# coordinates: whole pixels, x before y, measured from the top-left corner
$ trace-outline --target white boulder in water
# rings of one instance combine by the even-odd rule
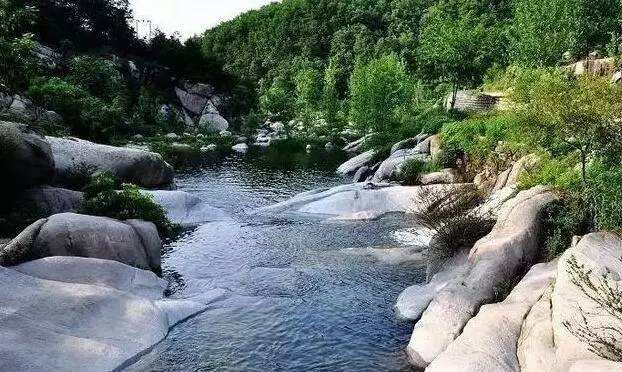
[[[227,219],[227,215],[220,209],[211,206],[198,197],[189,193],[182,191],[152,190],[142,190],[141,192],[152,197],[153,201],[161,206],[165,209],[167,216],[172,222],[185,226],[192,226],[207,222],[211,222],[220,220]]]
[[[304,193],[284,202],[258,210],[256,213],[262,214],[271,213],[296,213],[347,220],[376,218],[385,214],[395,212],[400,212],[415,213],[426,205],[421,200],[424,195],[449,193],[473,189],[473,184],[440,185],[407,187],[408,186],[394,186],[383,184],[370,184],[358,183],[339,186],[327,190],[323,189]]]
[[[353,174],[360,168],[364,166],[369,165],[373,160],[376,153],[374,150],[369,150],[349,160],[338,167],[337,172],[338,174],[347,175]]]
[[[3,310],[0,315],[0,371],[108,371],[123,368],[163,339],[173,325],[205,309],[207,305],[223,296],[222,291],[215,291],[203,296],[200,301],[194,299],[172,300],[163,299],[162,293],[165,283],[151,272],[139,270],[116,262],[89,258],[65,257],[54,257],[31,262],[13,269],[0,267],[0,294]]]

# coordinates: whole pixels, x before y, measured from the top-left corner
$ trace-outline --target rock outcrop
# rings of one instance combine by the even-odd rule
[[[458,276],[437,293],[415,326],[407,351],[412,361],[416,366],[425,367],[436,359],[459,335],[467,323],[477,312],[480,306],[494,297],[495,288],[517,275],[521,268],[532,263],[537,258],[541,226],[539,215],[543,208],[556,199],[555,195],[545,188],[537,187],[530,190],[522,192],[504,204],[499,213],[498,221],[490,234],[476,243],[469,255],[469,267],[464,275]]]
[[[69,213],[55,215],[38,221],[28,227],[0,251],[0,266],[12,266],[42,258],[54,256],[74,256],[105,259],[120,262],[134,267],[161,272],[161,256],[162,244],[155,226],[149,222],[134,220],[130,220],[123,222],[109,218],[89,216]]]
[[[229,122],[220,114],[219,110],[223,104],[223,97],[215,93],[215,89],[211,85],[205,84],[185,84],[181,87],[176,87],[175,92],[182,106],[186,123],[189,129],[198,129],[209,132],[218,133],[225,131],[229,128]]]
[[[376,153],[374,150],[369,150],[354,157],[338,167],[337,172],[338,174],[347,175],[351,175],[355,173],[361,167],[370,165],[373,161]]]
[[[426,186],[393,186],[385,184],[372,185],[372,184],[357,183],[339,186],[327,190],[322,189],[300,194],[287,201],[255,211],[260,214],[274,213],[292,213],[346,220],[367,219],[377,218],[385,214],[395,212],[414,213],[420,210],[427,205],[422,200],[426,195],[433,194],[453,193],[459,191],[473,190],[474,186],[470,184],[438,185]]]
[[[167,187],[172,184],[174,171],[171,166],[165,162],[159,154],[123,147],[116,147],[98,144],[75,138],[65,138],[47,137],[51,147],[57,173],[57,184],[62,185],[72,184],[72,180],[77,176],[75,172],[110,172],[123,182],[132,183],[145,188]]]
[[[9,189],[20,190],[53,181],[55,174],[54,160],[51,147],[44,137],[36,132],[26,125],[0,121],[0,143],[2,153],[0,157],[0,164],[4,164],[4,177]]]
[[[530,309],[539,299],[554,279],[556,268],[556,261],[551,263],[535,265],[514,289],[504,301],[498,303],[482,306],[476,316],[469,321],[454,342],[430,364],[426,371],[430,372],[461,371],[467,372],[476,371],[512,372],[521,370],[517,356],[517,341],[521,332],[521,327],[524,319]]]
[[[85,371],[108,371],[123,368],[164,338],[175,324],[205,309],[207,304],[221,298],[223,293],[218,291],[211,292],[199,299],[164,300],[162,294],[166,284],[153,273],[133,268],[116,262],[89,258],[65,257],[54,257],[35,261],[12,268],[0,267],[0,294],[4,310],[0,314],[0,370],[7,371],[40,371],[44,370]]]
[[[78,211],[83,202],[83,193],[76,191],[66,189],[47,186],[41,186],[26,190],[21,195],[16,205],[34,210],[42,216],[50,216],[55,214]]]
[[[612,233],[602,233],[589,234],[582,238],[577,245],[566,251],[561,257],[557,272],[557,279],[551,299],[551,313],[553,336],[555,343],[555,353],[556,371],[568,370],[574,363],[584,359],[604,359],[594,353],[593,348],[586,342],[586,338],[581,339],[571,332],[572,329],[579,331],[581,326],[586,326],[597,336],[618,348],[622,348],[622,340],[620,334],[622,327],[619,309],[620,283],[622,275],[622,238]],[[616,370],[622,370],[622,364],[617,364]],[[603,348],[605,354],[610,346]],[[592,283],[598,290],[591,288]],[[615,289],[610,292],[607,287]],[[586,279],[580,279],[583,274]]]
[[[442,184],[446,184],[459,183],[461,179],[460,175],[456,169],[449,168],[447,169],[443,169],[440,171],[426,174],[422,175],[420,181],[422,185]]]
[[[228,218],[224,211],[209,205],[203,201],[198,197],[182,191],[169,191],[159,190],[155,191],[143,190],[141,192],[152,197],[153,201],[164,208],[170,221],[185,226],[194,226],[203,223],[224,220]]]

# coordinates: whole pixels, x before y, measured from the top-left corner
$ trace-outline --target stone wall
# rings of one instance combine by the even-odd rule
[[[459,112],[482,112],[491,111],[497,109],[504,109],[507,105],[504,93],[498,92],[482,92],[467,90],[462,90],[457,92],[454,104],[453,109]],[[452,107],[453,96],[450,92],[445,99],[445,106],[446,110],[450,110]]]

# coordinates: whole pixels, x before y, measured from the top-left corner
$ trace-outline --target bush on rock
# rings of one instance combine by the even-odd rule
[[[166,215],[165,209],[154,202],[151,196],[140,192],[140,190],[137,186],[129,184],[122,184],[113,176],[109,173],[101,173],[94,176],[89,184],[84,188],[85,196],[85,200],[82,207],[81,213],[89,215],[110,217],[119,220],[124,220],[135,219],[153,222],[156,226],[160,235],[164,238],[173,238],[179,230],[179,227],[171,222]]]

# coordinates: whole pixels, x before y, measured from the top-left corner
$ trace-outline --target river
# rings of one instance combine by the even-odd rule
[[[198,171],[179,174],[176,179],[179,189],[195,194],[208,203],[225,211],[231,219],[201,225],[167,247],[163,262],[166,277],[171,282],[170,295],[184,297],[219,288],[225,294],[204,312],[175,327],[168,337],[129,369],[136,371],[409,371],[405,350],[413,323],[397,321],[393,309],[397,296],[408,285],[423,280],[424,272],[420,262],[387,262],[366,254],[369,248],[389,248],[406,245],[399,232],[412,226],[412,222],[400,215],[390,215],[374,221],[358,222],[330,222],[318,219],[289,216],[258,217],[248,214],[254,210],[289,198],[301,192],[348,182],[333,172],[342,158],[296,154],[285,158],[254,154],[244,158],[232,157]]]

